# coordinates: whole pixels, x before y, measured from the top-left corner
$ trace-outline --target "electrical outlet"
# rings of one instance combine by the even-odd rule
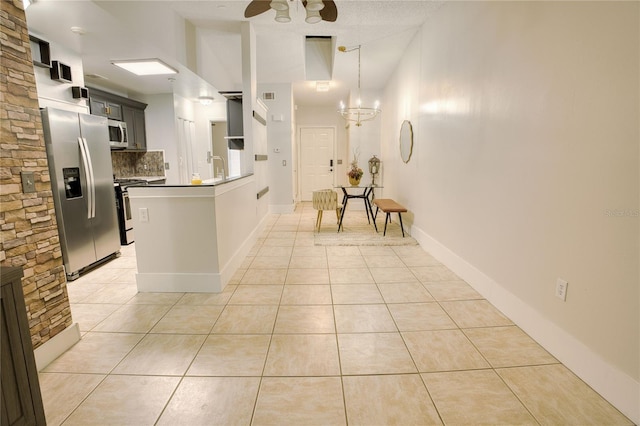
[[[149,221],[148,208],[139,208],[139,222],[144,223],[142,222],[147,222]]]
[[[169,162],[165,162],[165,170],[169,170],[170,166],[170,163]]]
[[[555,296],[564,301],[566,301],[568,286],[568,282],[560,278],[557,279],[556,289]]]

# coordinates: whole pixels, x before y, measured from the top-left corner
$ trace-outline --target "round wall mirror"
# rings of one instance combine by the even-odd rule
[[[404,120],[401,126],[400,133],[400,150],[401,158],[403,162],[408,163],[410,159],[412,154],[413,142],[413,134],[411,122],[407,120]]]

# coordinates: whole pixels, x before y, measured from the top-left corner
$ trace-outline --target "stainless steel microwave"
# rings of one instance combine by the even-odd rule
[[[128,136],[126,122],[109,119],[108,122],[109,137],[110,145],[111,149],[124,149],[128,147]]]

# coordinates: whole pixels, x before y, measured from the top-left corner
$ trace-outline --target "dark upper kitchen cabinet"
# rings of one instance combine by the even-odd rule
[[[145,111],[147,104],[97,89],[89,87],[90,109],[92,115],[99,115],[126,122],[128,142],[126,150],[139,151],[146,151],[146,136]],[[104,111],[109,111],[111,115],[104,114]]]
[[[244,137],[243,112],[242,93],[238,92],[221,92],[227,99],[227,132],[228,148],[234,150],[244,150]]]
[[[123,118],[121,105],[99,98],[92,96],[90,98],[90,111],[92,115],[97,115],[106,117],[111,119],[118,120],[122,120]]]
[[[127,124],[128,136],[128,150],[146,150],[146,135],[145,114],[143,110],[124,105],[122,106],[123,118]]]
[[[46,425],[45,417],[38,376],[29,329],[21,280],[23,273],[21,268],[11,267],[12,268],[0,267],[1,282],[0,300],[1,374],[1,405],[0,425]]]

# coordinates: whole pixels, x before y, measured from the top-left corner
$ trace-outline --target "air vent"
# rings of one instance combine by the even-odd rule
[[[264,92],[262,98],[265,100],[275,100],[275,93],[273,92]]]

